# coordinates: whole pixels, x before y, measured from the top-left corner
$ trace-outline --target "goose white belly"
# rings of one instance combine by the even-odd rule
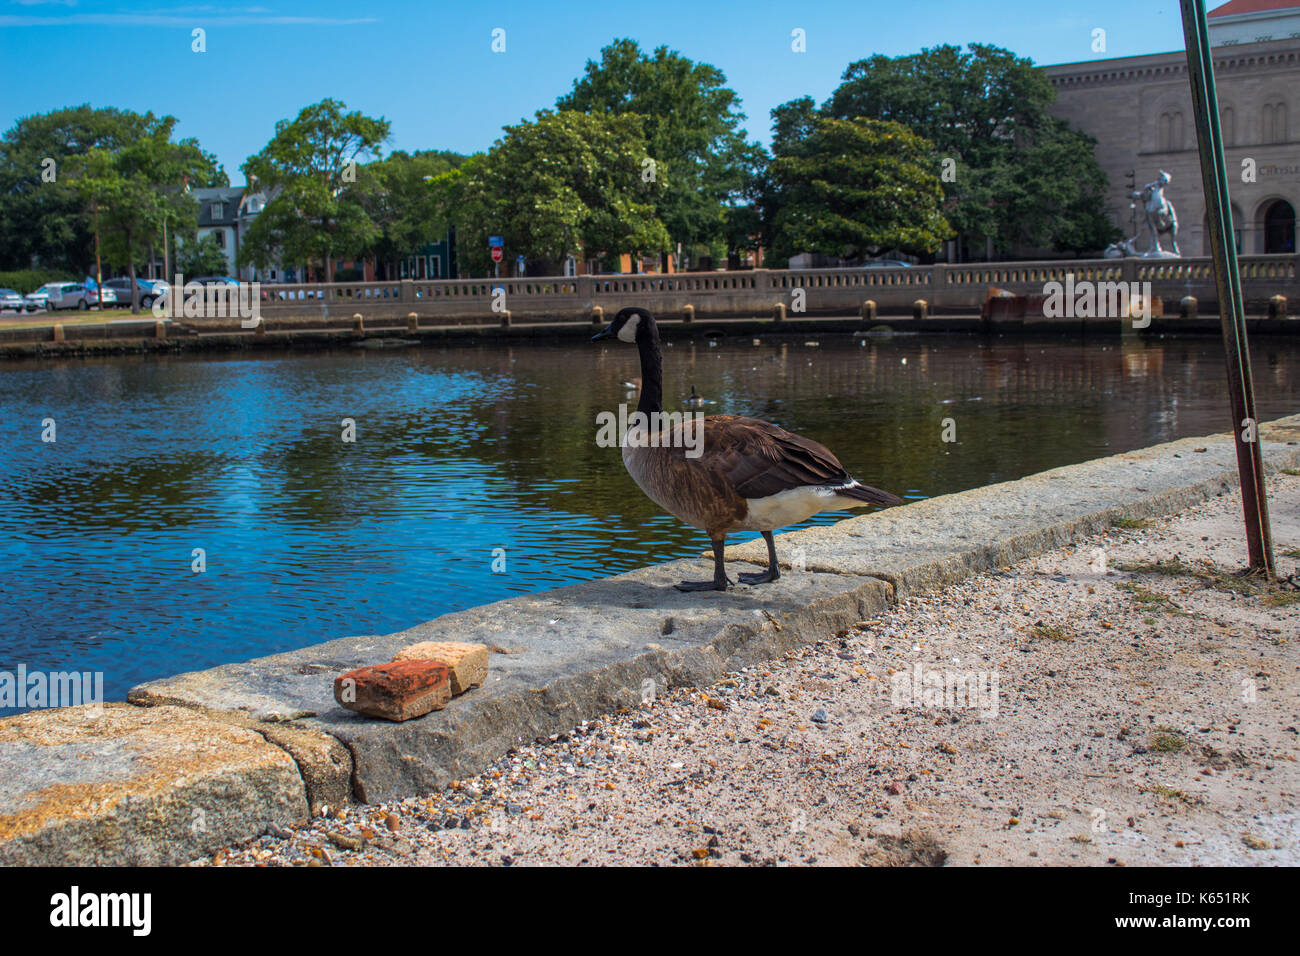
[[[796,524],[822,511],[864,507],[867,503],[851,498],[838,495],[833,488],[822,486],[805,486],[785,490],[764,498],[746,499],[748,513],[745,519],[736,526],[735,530],[765,531]]]

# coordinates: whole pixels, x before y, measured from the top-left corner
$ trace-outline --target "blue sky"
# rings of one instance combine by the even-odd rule
[[[942,43],[987,42],[1048,64],[1182,49],[1183,44],[1177,0],[1096,0],[1084,5],[1046,0],[901,0],[824,0],[802,4],[761,0],[604,2],[339,2],[335,0],[264,0],[256,5],[174,5],[87,0],[0,0],[0,128],[8,129],[18,117],[84,102],[178,116],[178,136],[194,136],[224,164],[234,183],[243,182],[238,166],[270,138],[276,121],[328,96],[393,123],[388,149],[440,148],[471,152],[489,147],[503,127],[554,103],[607,42],[629,36],[649,50],[661,44],[721,68],[742,100],[750,135],[767,143],[772,107],[800,95],[829,96],[849,61],[877,53],[899,55]],[[791,52],[791,31],[805,30],[807,52]],[[206,30],[206,53],[191,51],[193,29]],[[506,52],[491,52],[493,29],[505,29]],[[1106,30],[1106,53],[1093,53],[1093,29]]]

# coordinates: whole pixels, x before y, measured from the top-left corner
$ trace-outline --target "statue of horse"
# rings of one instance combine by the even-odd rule
[[[1177,234],[1178,226],[1175,208],[1164,194],[1165,188],[1171,180],[1170,174],[1162,170],[1155,181],[1132,193],[1130,198],[1143,200],[1147,226],[1151,236],[1151,244],[1144,256],[1149,257],[1176,257],[1181,255],[1177,243]],[[1161,245],[1160,237],[1167,233],[1170,237],[1171,252],[1164,250]]]

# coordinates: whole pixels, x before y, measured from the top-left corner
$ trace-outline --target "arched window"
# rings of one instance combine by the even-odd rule
[[[1295,253],[1296,247],[1295,210],[1288,201],[1278,200],[1269,206],[1264,215],[1264,250],[1265,254],[1276,253]]]
[[[1157,150],[1163,152],[1179,150],[1183,148],[1183,117],[1181,111],[1175,110],[1169,110],[1162,113],[1159,120]]]
[[[1261,110],[1260,118],[1261,126],[1261,143],[1278,143],[1285,142],[1288,137],[1288,126],[1287,105],[1282,99],[1274,99],[1265,103]]]

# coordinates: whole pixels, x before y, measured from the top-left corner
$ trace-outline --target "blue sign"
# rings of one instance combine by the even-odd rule
[[[489,246],[504,246],[503,237],[495,236],[491,236],[489,239]]]

